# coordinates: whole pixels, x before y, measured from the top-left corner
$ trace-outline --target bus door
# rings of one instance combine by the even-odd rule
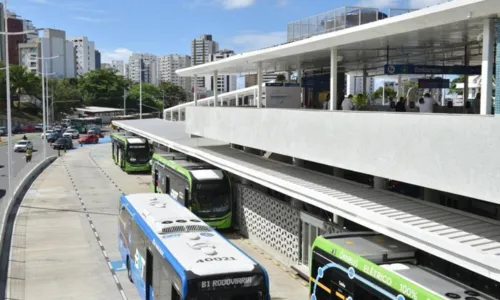
[[[170,179],[168,175],[166,174],[165,173],[164,180],[164,186],[163,186],[165,190],[164,191],[165,194],[170,194]]]
[[[146,262],[145,287],[146,291],[145,292],[146,298],[144,299],[148,300],[152,300],[154,299],[153,290],[153,256],[150,250],[146,248]]]
[[[153,191],[154,193],[158,193],[158,185],[159,173],[157,167],[154,166],[154,163],[152,167],[153,173]]]

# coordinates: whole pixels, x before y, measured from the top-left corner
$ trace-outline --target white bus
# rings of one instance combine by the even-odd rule
[[[121,196],[119,212],[119,247],[122,258],[127,268],[129,278],[135,285],[142,300],[163,300],[167,299],[206,300],[216,299],[225,300],[249,300],[270,299],[268,275],[264,268],[207,225],[188,209],[166,194],[145,193]]]

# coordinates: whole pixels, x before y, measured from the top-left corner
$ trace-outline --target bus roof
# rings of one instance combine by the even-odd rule
[[[190,272],[195,275],[202,276],[241,272],[251,272],[257,267],[257,263],[211,228],[189,210],[168,195],[148,193],[122,196],[121,200],[139,225],[164,258],[170,261],[177,272]]]
[[[130,144],[143,144],[147,142],[147,141],[145,138],[137,137],[130,135],[125,135],[118,133],[112,133],[110,137],[115,138],[122,141],[122,142],[126,142]]]
[[[171,153],[160,153],[162,154],[154,153],[152,159],[169,166],[174,169],[181,168],[191,173],[194,178],[198,180],[220,180],[224,178],[224,175],[223,171],[209,164],[202,162],[198,162],[188,161],[186,156],[181,154]]]

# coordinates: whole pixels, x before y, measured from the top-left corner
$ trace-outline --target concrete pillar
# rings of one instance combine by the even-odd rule
[[[237,94],[236,93],[235,98],[236,102],[235,100],[235,106],[239,106],[239,95]]]
[[[500,22],[498,19],[496,22],[497,31],[496,32],[496,50],[497,48],[496,55],[496,87],[498,87],[494,90],[496,91],[495,96],[495,115],[500,115]],[[498,213],[499,215],[499,219],[500,217],[500,209]]]
[[[197,76],[195,73],[194,78],[194,85],[193,83],[194,90],[193,94],[194,100],[194,106],[197,106],[197,95],[198,97],[197,88]]]
[[[344,178],[344,169],[335,167],[334,166],[333,171],[335,177]]]
[[[402,97],[403,95],[404,90],[403,86],[402,77],[400,74],[398,77],[398,92],[397,90],[398,97]],[[394,99],[397,101],[398,101],[398,99]]]
[[[218,95],[217,80],[218,82],[218,72],[216,69],[214,72],[213,78],[214,77],[214,107],[218,106],[217,105]]]
[[[330,93],[329,110],[334,111],[332,110],[337,110],[337,82],[338,74],[337,76],[338,68],[338,52],[336,48],[331,48],[330,58]]]
[[[469,76],[465,74],[464,79],[463,100],[463,103],[464,107],[465,107],[468,100],[469,85],[468,84]],[[464,64],[466,68],[467,67],[469,66],[469,55],[468,46],[465,46]]]
[[[299,167],[303,167],[304,165],[304,161],[302,159],[296,158],[294,156],[293,161],[293,165]]]
[[[181,121],[182,120],[181,116],[182,117],[181,107],[180,109],[179,107],[178,112],[178,121]]]
[[[224,106],[223,100],[225,99],[221,96],[220,99],[220,105],[221,107]]]
[[[299,59],[297,61],[297,81],[299,85],[300,89],[300,93],[301,93],[300,97],[301,101],[301,104],[303,104],[303,100],[302,83],[302,65]]]
[[[365,70],[363,70],[362,83],[362,91],[363,95],[366,95],[367,91],[367,71]]]
[[[493,72],[494,57],[493,56],[494,50],[493,45],[494,47],[495,33],[494,20],[490,19],[485,19],[483,26],[483,42],[482,59],[481,88],[480,115],[486,115],[491,113],[492,85],[492,80],[491,80]]]
[[[173,110],[170,110],[170,121],[173,121]]]
[[[387,181],[389,181],[385,178],[374,176],[373,181],[374,179],[374,188],[377,189],[382,190],[386,190],[387,188]]]
[[[262,66],[262,62],[259,62],[258,65],[257,84],[257,95],[256,99],[257,105],[256,103],[258,109],[259,108],[261,107],[262,93],[263,74]]]

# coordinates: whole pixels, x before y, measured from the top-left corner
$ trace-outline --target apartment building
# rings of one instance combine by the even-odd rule
[[[228,92],[231,91],[236,90],[237,82],[237,75],[220,75],[215,82],[214,76],[205,76],[205,84],[206,84],[205,88],[209,91],[214,91],[216,87],[220,93]],[[235,54],[233,50],[224,49],[211,54],[207,55],[207,62],[211,62],[220,60],[231,56]]]
[[[61,78],[76,77],[75,55],[75,51],[71,42],[66,40],[66,36],[65,31],[54,29],[44,29],[43,37],[35,39],[27,43],[20,44],[20,50],[19,59],[22,64],[30,67],[30,69],[36,68],[41,72],[40,62],[38,58],[35,66],[30,62],[28,61],[27,56],[31,56],[33,53],[37,53],[41,56],[43,50],[43,57],[55,57],[55,58],[44,61],[46,74],[54,74],[52,76]],[[37,47],[41,50],[38,53]]]
[[[125,64],[123,60],[112,60],[111,64],[112,68],[116,70],[117,72],[117,74],[124,76],[125,72],[124,70]]]
[[[213,38],[211,34],[203,34],[197,39],[193,39],[191,42],[191,65],[193,66],[203,64],[207,62],[210,56],[215,53],[219,50],[219,45]],[[197,88],[205,88],[206,86],[205,77],[199,77],[197,80]]]
[[[157,63],[157,58],[155,55],[147,53],[133,53],[129,60],[129,78],[134,82],[139,82],[142,76],[142,82],[151,83],[156,85],[158,82]]]
[[[95,46],[94,42],[88,40],[87,36],[82,36],[80,37],[75,37],[69,39],[73,44],[75,50],[76,64],[76,72],[78,76],[80,76],[91,70],[96,70],[95,53]]]
[[[95,51],[95,68],[96,70],[101,69],[101,55],[100,51],[96,50]]]
[[[158,82],[170,82],[176,85],[182,87],[186,91],[191,91],[191,78],[181,77],[177,75],[175,71],[179,69],[185,68],[191,66],[191,57],[187,55],[169,54],[171,55],[158,56]]]

